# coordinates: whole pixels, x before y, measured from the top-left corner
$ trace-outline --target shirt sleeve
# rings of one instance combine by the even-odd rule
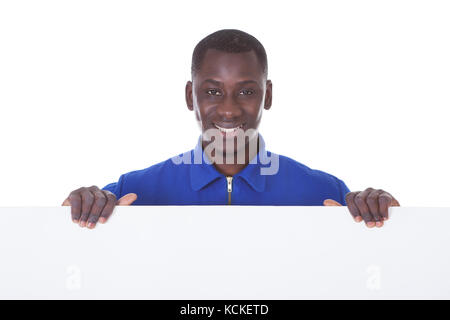
[[[345,198],[346,194],[350,192],[349,188],[346,185],[343,181],[337,178],[338,183],[340,191],[340,203],[345,206],[347,205]]]
[[[116,195],[116,199],[118,199],[122,196],[122,192],[123,180],[124,175],[121,175],[118,181],[119,182],[115,182],[108,184],[104,187],[101,189],[104,190],[109,191]]]

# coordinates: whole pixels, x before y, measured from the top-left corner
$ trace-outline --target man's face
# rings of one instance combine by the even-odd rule
[[[212,49],[209,49],[206,53],[200,69],[193,78],[186,86],[186,99],[188,108],[194,111],[203,134],[208,130],[214,129],[222,134],[224,152],[226,152],[226,139],[234,139],[233,129],[241,129],[245,132],[249,129],[257,130],[261,119],[263,109],[270,109],[272,85],[270,80],[266,80],[256,55],[253,51],[242,53],[228,53]],[[233,150],[240,149],[240,145]]]

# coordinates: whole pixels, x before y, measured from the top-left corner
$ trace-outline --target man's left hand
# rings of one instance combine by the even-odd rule
[[[356,222],[365,221],[367,227],[371,228],[375,227],[382,227],[384,223],[388,218],[388,210],[390,206],[400,206],[399,202],[389,193],[380,189],[367,188],[366,190],[347,193],[345,197],[348,209]],[[331,199],[326,199],[323,203],[324,206],[343,206],[338,202]]]

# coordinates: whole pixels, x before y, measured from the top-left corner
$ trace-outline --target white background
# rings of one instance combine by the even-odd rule
[[[191,55],[196,43],[209,34],[222,28],[236,28],[254,35],[266,48],[269,64],[269,77],[273,82],[273,107],[264,114],[261,129],[269,150],[295,159],[313,168],[328,172],[344,180],[351,190],[360,190],[370,186],[390,191],[405,206],[450,206],[447,185],[450,177],[448,143],[449,131],[447,113],[450,106],[450,3],[445,1],[227,1],[1,1],[0,6],[0,206],[59,206],[70,191],[81,186],[97,185],[101,187],[117,180],[122,173],[146,167],[193,148],[199,133],[193,114],[185,107],[184,86],[190,78]],[[180,134],[170,133],[175,127]]]

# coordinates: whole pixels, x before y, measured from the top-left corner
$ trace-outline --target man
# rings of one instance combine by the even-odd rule
[[[185,91],[187,107],[194,112],[202,133],[194,149],[144,169],[123,174],[117,182],[109,184],[101,189],[95,186],[73,190],[63,204],[71,206],[72,220],[82,227],[94,228],[97,222],[105,223],[116,205],[276,205],[346,205],[356,222],[364,221],[368,227],[381,227],[388,218],[388,207],[399,206],[398,201],[386,191],[369,188],[363,191],[350,192],[344,182],[330,174],[310,168],[292,159],[269,152],[265,148],[264,141],[258,130],[263,110],[270,109],[272,102],[272,81],[267,79],[268,69],[265,49],[257,39],[247,33],[233,29],[224,29],[211,34],[199,42],[193,52],[191,71],[192,81],[187,82]]]

